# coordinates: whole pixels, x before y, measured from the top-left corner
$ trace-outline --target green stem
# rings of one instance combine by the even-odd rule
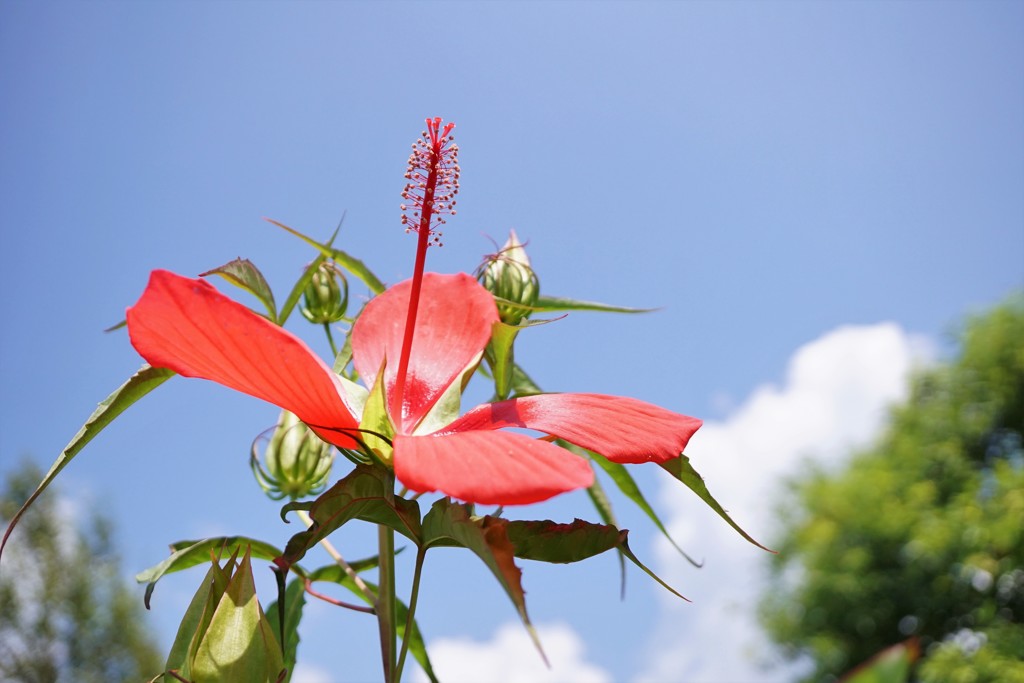
[[[409,645],[413,637],[413,632],[415,622],[414,617],[418,600],[418,596],[423,565],[425,557],[425,548],[420,547],[417,552],[411,595],[407,611],[407,615],[400,655],[398,659],[396,681],[400,681]]]
[[[385,525],[378,525],[379,571],[379,586],[375,608],[378,619],[381,644],[381,651],[385,683],[399,683],[396,653],[397,649],[397,620],[395,578],[395,548],[394,529]],[[394,479],[385,489],[387,497],[393,498]]]
[[[330,327],[330,323],[323,323],[324,328],[332,351],[332,357],[337,359],[338,351]]]

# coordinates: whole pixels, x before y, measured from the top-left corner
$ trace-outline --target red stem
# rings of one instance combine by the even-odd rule
[[[437,182],[437,170],[440,163],[442,140],[437,139],[436,126],[430,128],[432,148],[432,159],[423,198],[420,224],[418,230],[417,248],[411,288],[409,305],[395,386],[392,392],[391,409],[393,419],[397,411],[400,423],[405,420],[404,399],[405,383],[407,374],[416,321],[430,233],[430,222],[432,217],[434,196]],[[403,425],[399,424],[397,428],[401,431]]]

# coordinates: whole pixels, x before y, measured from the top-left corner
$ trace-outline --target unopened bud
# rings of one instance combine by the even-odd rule
[[[516,325],[522,320],[529,317],[538,300],[540,289],[539,280],[531,266],[523,244],[519,240],[513,229],[506,243],[496,254],[490,254],[477,270],[475,274],[477,280],[496,297],[496,302],[501,320],[509,325]]]
[[[290,411],[282,411],[278,424],[257,437],[252,446],[251,463],[256,480],[271,499],[278,500],[287,497],[293,500],[317,494],[324,490],[333,462],[332,446],[321,440]],[[266,443],[263,452],[262,463],[257,448],[261,441]]]
[[[324,261],[318,267],[312,276],[303,293],[303,305],[300,310],[306,319],[316,324],[328,324],[337,322],[343,319],[347,309],[348,299],[348,287],[347,280],[338,268],[332,262]]]

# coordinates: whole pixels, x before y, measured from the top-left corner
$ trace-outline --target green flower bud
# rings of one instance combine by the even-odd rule
[[[278,623],[271,624],[258,600],[251,564],[251,548],[237,541],[228,560],[212,556],[210,568],[192,600],[188,613],[179,627],[178,634],[165,667],[177,675],[159,675],[153,680],[206,681],[243,681],[257,683],[269,683],[282,680],[286,674],[282,650],[272,634],[277,633]],[[202,614],[202,619],[192,616]],[[244,554],[238,558],[244,546]]]
[[[257,437],[252,446],[251,465],[258,483],[272,500],[277,500],[287,497],[293,500],[317,494],[324,490],[334,458],[331,445],[321,440],[290,411],[282,411],[278,424]],[[261,441],[265,441],[262,464],[258,452],[258,447]]]
[[[306,319],[316,324],[328,324],[337,322],[343,319],[347,309],[348,299],[348,287],[347,280],[334,263],[326,261],[321,263],[313,274],[303,293],[303,305],[300,310]]]
[[[509,325],[516,325],[522,320],[529,317],[539,297],[540,287],[538,278],[531,266],[523,244],[519,240],[513,229],[506,243],[496,254],[489,255],[477,270],[475,276],[482,286],[494,295],[501,320]]]

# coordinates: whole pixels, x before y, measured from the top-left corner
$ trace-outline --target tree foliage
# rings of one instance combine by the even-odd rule
[[[987,313],[968,320],[961,331],[959,357],[915,377],[908,402],[893,411],[887,430],[874,447],[855,455],[840,472],[813,470],[794,482],[789,505],[783,511],[785,532],[772,566],[772,584],[761,604],[761,620],[768,633],[788,657],[810,656],[815,668],[808,680],[830,680],[893,644],[917,636],[923,656],[912,676],[921,681],[1024,681],[1024,309],[1024,296],[1017,296]]]
[[[162,659],[144,625],[141,594],[128,588],[121,575],[118,557],[112,544],[111,522],[97,513],[76,521],[62,507],[60,497],[43,496],[24,517],[13,536],[0,571],[0,680],[30,683],[136,681],[147,680],[162,669]],[[9,520],[36,487],[43,474],[33,465],[27,464],[10,474],[0,504],[0,517]]]

